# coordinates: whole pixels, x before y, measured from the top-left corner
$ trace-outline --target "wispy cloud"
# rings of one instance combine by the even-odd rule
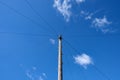
[[[80,4],[86,1],[84,0],[54,0],[53,8],[54,7],[55,8],[63,15],[67,22],[69,21],[72,14],[71,7],[72,9],[73,2]]]
[[[37,80],[44,80],[43,77],[39,76],[39,79]]]
[[[50,40],[49,38],[50,43],[54,45],[55,44],[55,40],[51,38]]]
[[[75,62],[76,63],[80,65],[86,69],[87,69],[87,66],[91,64],[93,64],[92,58],[86,54],[84,52],[83,54],[75,56],[74,58]]]
[[[47,77],[46,73],[42,73],[42,74],[46,79]]]
[[[113,22],[108,20],[109,19],[105,16],[100,14],[100,16],[104,16],[102,17],[97,17],[98,15],[101,11],[101,9],[95,11],[91,12],[90,12],[86,10],[79,10],[81,11],[79,15],[80,17],[78,18],[81,18],[85,20],[85,21],[89,21],[91,26],[97,30],[95,31],[101,31],[103,33],[112,33],[116,31],[112,29],[113,28],[109,26],[112,24],[113,24]],[[78,5],[74,6],[74,3],[78,3],[80,5],[85,2],[87,1],[85,0],[54,0],[54,2],[53,7],[61,14],[62,14],[66,21],[68,22],[72,16],[76,15],[77,13],[72,12],[74,11],[73,8],[76,7],[78,7],[76,6]],[[50,39],[52,40],[50,40],[52,44],[54,44],[54,40]],[[102,12],[103,14],[103,11]]]
[[[31,80],[45,80],[45,77],[42,75],[38,75],[30,72],[26,72],[26,76]]]
[[[70,10],[72,6],[70,3],[70,0],[54,0],[54,2],[53,7],[57,9],[64,17],[66,20],[67,21],[69,21],[71,15],[71,11]]]
[[[103,33],[112,33],[116,31],[117,30],[113,30],[113,28],[109,26],[112,24],[113,24],[113,22],[108,20],[109,19],[105,16],[104,16],[101,18],[96,17],[96,15],[102,10],[98,10],[92,13],[85,11],[82,10],[80,13],[81,17],[82,17],[86,20],[89,20],[92,25],[90,25],[98,31],[101,31]]]
[[[37,68],[36,67],[32,67],[33,70],[37,70]]]
[[[97,10],[94,12],[90,12],[81,10],[80,13],[81,16],[84,17],[85,20],[92,20],[96,14],[100,12],[102,10]]]
[[[30,80],[35,80],[33,76],[30,72],[29,73],[27,70],[26,75]]]
[[[85,2],[85,0],[76,0],[77,3],[81,3]]]
[[[93,21],[93,25],[94,23],[95,27],[99,27],[99,28],[103,27],[107,25],[110,25],[111,24],[110,20],[109,22],[105,16],[102,18],[95,18]]]
[[[92,21],[92,25],[95,29],[96,27],[96,30],[100,30],[104,33],[111,32],[111,30],[109,26],[109,25],[113,23],[110,21],[109,22],[106,16],[102,17],[104,18],[96,18]]]
[[[83,15],[88,15],[89,13],[82,10],[81,9],[80,13],[83,17]]]
[[[81,16],[84,17],[85,20],[91,20],[93,15],[95,14],[93,13],[86,12],[82,10],[80,13]]]
[[[26,75],[29,79],[30,80],[45,80],[46,77],[47,79],[46,73],[38,74],[39,73],[35,71],[37,71],[37,69],[38,68],[34,67],[30,70],[28,70],[26,71]]]

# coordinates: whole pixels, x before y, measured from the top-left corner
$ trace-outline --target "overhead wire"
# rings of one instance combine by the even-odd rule
[[[70,42],[63,38],[63,40],[70,48],[74,50],[75,53],[76,51],[76,54],[80,54],[80,53]],[[84,79],[82,80],[87,80],[87,76],[85,76],[85,73],[82,69],[81,71],[83,75],[83,77],[80,77]],[[73,73],[72,72],[72,74],[73,74]]]
[[[26,16],[17,10],[5,3],[1,1],[0,0],[0,4],[1,4],[5,6],[13,11],[19,15],[22,16],[30,21],[38,26],[41,26],[42,29],[45,30],[49,29],[48,28],[44,27],[42,27],[44,25],[40,24],[34,20],[27,16]],[[40,16],[42,20],[49,26],[52,31],[54,31],[55,35],[58,36],[57,32],[45,19],[34,9],[28,1],[29,0],[25,0],[26,2],[37,15],[39,15],[39,18]],[[114,36],[112,35],[116,36],[120,36],[120,34],[109,34],[107,35],[66,35],[69,36],[76,37],[80,36],[87,37],[85,36],[92,37],[97,37],[110,36]]]
[[[14,35],[18,35],[29,36],[36,36],[40,37],[38,36],[43,37],[41,36],[45,37],[56,36],[54,35],[50,34],[52,35],[48,34],[50,35],[46,34],[38,34],[26,33],[13,32],[0,32],[0,34],[7,34],[12,35],[10,34]]]
[[[94,65],[93,64],[94,69],[99,73],[102,75],[100,76],[102,76],[108,80],[112,80],[104,73],[103,72],[103,71],[99,69],[99,68]]]
[[[76,35],[72,34],[68,35],[66,34],[63,36],[72,37],[78,37],[76,38],[80,37],[84,38],[82,37],[119,37],[120,35],[120,33],[116,33],[110,34],[111,33],[107,34],[95,34],[97,35],[93,34],[74,34]]]
[[[1,1],[0,0],[0,4],[1,4],[7,7],[16,13],[22,16],[35,24],[39,26],[43,26],[40,24],[28,17],[18,11],[5,3]],[[25,0],[27,3],[36,14],[40,16],[38,17],[42,17],[40,18],[53,30],[51,31],[55,31],[53,32],[58,35],[54,28],[39,14],[31,5],[28,1],[29,0]],[[98,72],[108,80],[111,80],[108,76],[95,66],[94,67],[97,72]],[[77,53],[79,53],[79,52],[76,48],[72,46],[70,42],[69,42],[63,38],[64,41]],[[40,34],[32,34],[20,33],[16,33],[14,34],[27,35],[35,35],[40,36]],[[0,32],[1,33],[8,33],[10,32]],[[15,33],[10,33],[12,34],[13,34]],[[45,29],[44,27],[43,29]],[[46,36],[48,36],[47,34]],[[47,29],[47,28],[46,27],[46,29]],[[42,35],[41,34],[41,36],[42,36]],[[44,34],[44,36],[45,36],[45,35]]]
[[[49,29],[41,26],[43,26],[44,25],[40,24],[34,20],[27,16],[26,16],[17,10],[5,3],[1,1],[0,0],[0,4],[8,8],[19,15],[25,18],[38,26],[42,28],[40,29],[47,30]]]
[[[24,0],[33,11],[34,13],[40,17],[39,19],[43,20],[46,25],[53,31],[54,31],[55,34],[58,35],[57,31],[53,28],[53,26],[48,23],[39,13],[35,10],[35,7],[34,9],[32,5],[28,0]]]
[[[66,43],[68,45],[78,54],[79,52],[76,48],[72,47],[74,46],[70,44],[72,43],[70,43],[65,39],[63,37],[63,39]]]
[[[101,77],[102,75],[105,79],[106,77],[106,80],[113,80],[109,78],[104,72],[100,70],[97,66],[93,65],[93,67],[100,75],[101,73]],[[67,42],[65,43],[71,47],[71,49],[73,49],[78,55],[79,52],[70,42],[63,38],[64,42]]]

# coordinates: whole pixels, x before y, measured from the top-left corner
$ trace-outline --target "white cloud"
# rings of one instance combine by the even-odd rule
[[[71,15],[71,11],[70,10],[72,6],[70,3],[70,0],[62,0],[64,1],[60,0],[54,0],[54,2],[53,7],[57,9],[64,17],[66,20],[67,21],[69,21]]]
[[[93,24],[97,27],[101,27],[100,28],[105,26],[111,24],[111,22],[109,22],[105,16],[102,18],[96,18],[93,20]]]
[[[84,17],[85,20],[92,20],[93,19],[93,15],[94,17],[96,13],[97,14],[100,10],[98,10],[94,12],[90,12],[81,10],[80,14],[83,18]]]
[[[26,75],[30,80],[34,80],[34,78],[32,74],[28,71],[27,70]]]
[[[88,12],[82,10],[80,13],[81,17],[82,17],[86,20],[88,20],[92,23],[92,27],[96,29],[97,31],[101,31],[103,33],[109,33],[107,32],[112,33],[116,31],[112,29],[113,28],[109,26],[113,23],[112,22],[108,20],[106,16],[104,16],[101,18],[96,18],[95,15],[96,14],[102,10],[98,10],[92,13]],[[94,19],[94,17],[95,17],[95,18]]]
[[[32,67],[33,70],[37,70],[37,68],[36,67]]]
[[[85,0],[76,0],[77,3],[81,3],[85,2]]]
[[[73,3],[71,2],[75,1],[73,2],[80,4],[86,1],[84,0],[54,0],[54,2],[53,7],[57,9],[60,13],[61,14],[62,14],[64,18],[65,18],[67,22],[69,21],[72,14],[72,11],[71,11]]]
[[[85,16],[89,14],[89,13],[82,10],[81,9],[80,14],[83,16]]]
[[[28,72],[27,70],[26,75],[30,80],[44,80],[46,76],[42,75],[38,75],[29,71]]]
[[[39,79],[37,80],[44,80],[43,77],[39,76]]]
[[[111,30],[109,26],[109,25],[113,23],[109,21],[108,20],[105,15],[103,18],[95,18],[92,23],[92,26],[98,30],[100,30],[104,33],[111,32]]]
[[[75,56],[74,59],[75,59],[75,63],[76,63],[82,66],[86,69],[88,65],[93,64],[92,58],[86,54],[84,52],[83,54]]]
[[[91,20],[93,15],[93,13],[90,14],[85,17],[85,20]]]
[[[94,13],[84,12],[86,11],[81,11],[80,14],[83,18],[84,17],[85,20],[91,20],[93,15],[94,15]]]
[[[55,44],[55,40],[51,38],[51,39],[48,40],[52,43],[51,44],[55,45],[53,44]]]
[[[38,71],[37,73],[36,67],[32,67],[32,69],[31,70],[27,70],[26,72],[26,76],[30,79],[28,80],[45,80],[46,77],[47,79],[47,77],[46,73],[39,73],[38,75]]]
[[[46,78],[47,78],[46,73],[42,73],[42,75]]]

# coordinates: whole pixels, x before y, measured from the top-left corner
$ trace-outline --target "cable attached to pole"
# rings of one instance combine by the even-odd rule
[[[28,4],[28,5],[34,12],[34,13],[40,17],[39,19],[43,20],[43,21],[49,28],[50,29],[56,34],[57,37],[58,35],[57,31],[52,27],[54,26],[52,26],[39,14],[33,7],[31,3],[27,0],[24,1]]]
[[[40,24],[34,20],[30,18],[27,16],[26,16],[17,10],[5,3],[1,1],[0,0],[0,4],[8,8],[19,15],[25,18],[38,26],[42,28],[40,29],[47,30],[47,28],[43,27],[42,26],[44,25]]]

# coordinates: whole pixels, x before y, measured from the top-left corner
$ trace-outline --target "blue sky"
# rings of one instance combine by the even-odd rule
[[[108,0],[110,1],[104,0],[48,0],[50,1],[44,0],[0,0],[0,80],[57,80],[57,67],[58,45],[58,35],[62,35],[63,37],[63,79],[66,80],[119,80],[120,78],[119,73],[120,75],[120,57],[119,59],[120,53],[120,19],[119,21],[120,15],[120,11],[119,7],[120,1]]]

